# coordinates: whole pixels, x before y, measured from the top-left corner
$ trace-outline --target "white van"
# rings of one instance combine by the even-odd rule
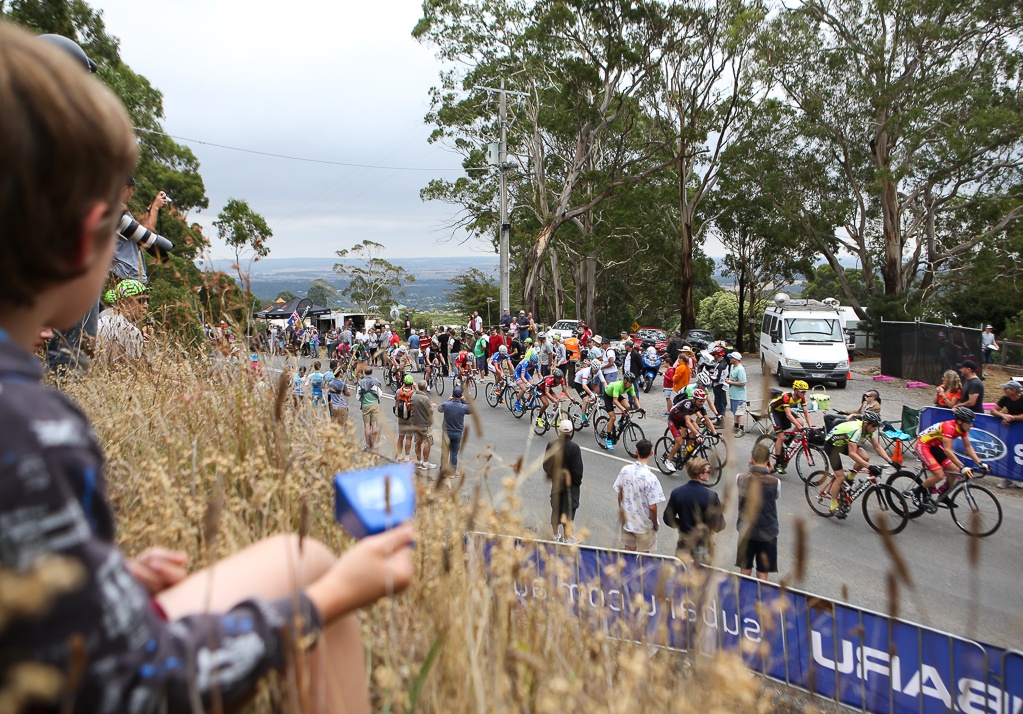
[[[849,356],[844,331],[844,317],[839,308],[813,300],[795,300],[780,292],[775,298],[775,304],[764,312],[760,337],[760,357],[763,373],[776,375],[780,383],[790,383],[797,378],[810,382],[833,381],[839,389],[845,389],[849,368]]]

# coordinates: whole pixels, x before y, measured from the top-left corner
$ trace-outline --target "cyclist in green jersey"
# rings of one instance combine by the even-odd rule
[[[621,380],[607,384],[603,395],[604,407],[608,414],[607,434],[606,445],[609,450],[613,450],[613,443],[614,427],[616,416],[615,407],[625,413],[629,408],[628,398],[637,396],[634,386],[635,376],[632,372],[626,372]],[[641,408],[639,412],[646,413]]]
[[[858,467],[868,468],[875,477],[881,475],[881,467],[871,466],[869,460],[860,445],[868,440],[877,454],[895,469],[893,462],[878,442],[877,433],[882,423],[882,419],[877,413],[868,411],[863,414],[861,419],[843,422],[835,426],[825,439],[830,465],[836,476],[831,487],[830,512],[841,520],[847,515],[838,509],[838,497],[844,480],[852,481],[855,477],[855,472],[846,473],[840,457],[844,454],[850,457]]]

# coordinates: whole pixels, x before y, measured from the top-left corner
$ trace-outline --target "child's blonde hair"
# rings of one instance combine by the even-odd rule
[[[121,193],[136,163],[138,152],[127,113],[116,96],[61,50],[6,22],[0,21],[0,248],[0,299],[17,306],[32,306],[36,294],[47,286],[72,279],[81,274],[79,248],[85,216],[97,201],[110,204],[103,231],[112,241],[116,222],[120,215]]]

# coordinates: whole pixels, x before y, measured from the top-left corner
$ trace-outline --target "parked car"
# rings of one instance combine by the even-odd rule
[[[691,345],[695,351],[699,352],[704,349],[710,344],[714,342],[714,337],[711,331],[703,329],[691,329],[685,333],[683,339]]]
[[[630,336],[637,347],[642,349],[645,342],[653,342],[658,354],[663,355],[667,347],[668,336],[665,330],[659,328],[647,327],[642,327]]]
[[[550,335],[559,334],[563,340],[573,336],[579,331],[580,325],[580,320],[561,319],[554,323],[546,332]]]

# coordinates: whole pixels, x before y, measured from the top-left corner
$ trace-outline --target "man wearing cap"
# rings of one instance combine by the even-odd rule
[[[538,334],[538,344],[537,351],[539,355],[541,376],[546,377],[551,374],[552,364],[552,358],[554,354],[554,349],[552,341],[549,335],[543,331]]]
[[[958,406],[964,406],[969,408],[976,413],[983,413],[984,395],[984,386],[982,381],[977,375],[978,366],[975,361],[968,359],[962,363],[960,371],[963,376],[962,397]]]
[[[510,329],[513,319],[510,313],[508,308],[504,308],[499,324],[503,331]]]
[[[572,439],[574,428],[571,420],[565,419],[558,424],[557,438],[549,444],[546,450],[543,465],[544,471],[551,483],[551,525],[555,541],[571,543],[575,543],[576,539],[572,536],[575,515],[579,506],[581,481],[583,477],[583,461],[580,448]]]
[[[461,387],[454,387],[450,399],[438,406],[438,411],[443,414],[443,426],[446,438],[445,442],[448,447],[448,456],[451,470],[457,469],[457,462],[464,432],[464,418],[470,411],[470,407],[462,398],[463,393]]]
[[[530,328],[530,319],[526,316],[526,312],[524,310],[520,310],[517,322],[519,327],[519,336],[523,341],[531,337]]]
[[[610,345],[610,339],[604,336],[601,340],[602,353],[601,356],[601,370],[604,384],[611,384],[618,381],[617,355]]]
[[[674,365],[684,344],[680,330],[674,330],[672,337],[667,341],[666,349],[669,365]]]
[[[628,333],[623,333],[622,343],[625,351],[622,359],[621,374],[631,373],[638,378],[643,374],[643,369],[642,358],[640,350],[636,349],[634,341],[628,335]],[[630,406],[634,409],[639,409],[638,396],[629,395]]]
[[[730,408],[733,415],[733,426],[736,437],[742,437],[744,433],[744,420],[745,412],[744,405],[747,399],[746,390],[747,379],[745,369],[741,363],[742,355],[738,352],[732,352],[729,356],[729,368],[725,383],[728,387],[728,395],[730,403]]]
[[[986,324],[981,335],[982,339],[983,361],[984,364],[992,364],[992,353],[999,349],[993,331],[993,326],[990,324]]]

